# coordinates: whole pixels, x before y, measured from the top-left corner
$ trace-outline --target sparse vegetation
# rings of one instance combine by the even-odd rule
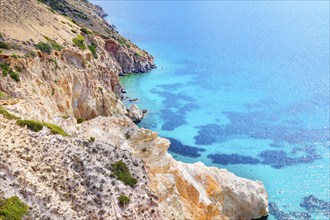
[[[0,219],[9,220],[22,220],[23,216],[29,213],[28,212],[29,207],[25,204],[16,196],[3,200],[4,199],[0,199]]]
[[[125,138],[128,139],[130,139],[131,136],[129,132],[126,132],[125,134]]]
[[[0,63],[0,67],[2,70],[2,74],[3,76],[7,76],[10,69],[11,69],[9,65],[5,63]]]
[[[50,59],[49,57],[49,61],[54,63],[56,68],[60,68],[58,66],[57,60],[55,58],[51,57]]]
[[[93,142],[95,142],[95,137],[90,137],[90,141]]]
[[[49,128],[52,134],[59,134],[63,136],[69,136],[61,127],[54,124],[50,123],[41,122],[33,120],[18,120],[16,123],[17,125],[22,126],[27,126],[27,128],[33,131],[38,132],[45,126]]]
[[[6,119],[11,120],[16,120],[20,119],[20,118],[10,113],[0,105],[0,114],[2,114]]]
[[[66,119],[68,119],[70,117],[67,115],[63,116],[61,116],[61,118]]]
[[[15,66],[15,70],[19,72],[22,72],[23,70],[21,66]]]
[[[44,36],[44,37],[51,45],[53,49],[57,51],[61,51],[62,48],[63,47],[54,40],[46,36]]]
[[[79,124],[85,121],[85,119],[83,118],[78,118],[77,121],[78,125]]]
[[[0,31],[0,38],[3,38],[3,35]]]
[[[118,199],[119,203],[119,206],[122,207],[128,204],[130,201],[129,197],[125,196],[127,195],[122,194]]]
[[[36,46],[36,48],[45,53],[50,54],[52,52],[52,48],[50,44],[48,43],[43,42],[39,42]]]
[[[26,55],[25,53],[25,57],[36,57],[37,55],[38,54],[34,51],[29,51]]]
[[[80,31],[88,35],[92,34],[93,33],[86,28],[84,27],[80,29]]]
[[[83,40],[85,40],[83,36],[79,34],[76,38],[73,38],[73,43],[81,49],[84,50],[86,49],[85,41]]]
[[[89,45],[88,48],[92,54],[95,59],[99,58],[98,57],[96,49],[96,46],[94,45]]]
[[[110,168],[112,172],[117,178],[117,179],[121,181],[126,185],[128,185],[132,187],[137,183],[137,179],[134,178],[131,174],[125,163],[121,160],[111,164],[111,168]]]
[[[0,63],[0,69],[2,69],[2,75],[5,77],[9,74],[11,78],[15,80],[17,82],[19,82],[20,81],[19,74],[13,70],[12,70],[8,64],[4,63]]]
[[[4,93],[5,92],[0,91],[0,101],[2,98],[2,100],[6,99],[10,99],[11,97]]]
[[[23,57],[19,55],[18,55],[14,53],[14,54],[11,55],[11,57],[16,59],[21,58]]]
[[[59,134],[63,136],[70,136],[63,130],[64,129],[54,124],[48,123],[44,123],[45,126],[49,128],[52,134]]]
[[[9,43],[8,45],[6,42],[0,41],[0,48],[8,50],[9,49],[10,49]]]
[[[20,81],[19,74],[13,70],[11,68],[9,72],[11,78],[17,82],[19,82]]]
[[[76,30],[72,29],[71,28],[71,32],[76,34],[78,32]]]
[[[42,122],[31,120],[18,120],[16,123],[17,125],[22,126],[27,126],[27,128],[33,131],[38,132],[43,129],[44,124]]]

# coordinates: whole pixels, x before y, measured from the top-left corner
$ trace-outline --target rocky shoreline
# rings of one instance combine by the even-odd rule
[[[26,0],[28,1],[1,2],[0,103],[0,202],[16,196],[30,208],[24,219],[202,219],[254,219],[268,215],[268,196],[262,183],[238,177],[226,170],[206,166],[201,163],[187,164],[174,160],[167,150],[170,145],[169,140],[159,137],[156,132],[137,127],[134,122],[141,121],[146,110],[140,110],[134,103],[128,111],[120,100],[124,90],[120,84],[119,75],[131,73],[143,73],[155,67],[152,56],[116,32],[114,26],[102,19],[107,15],[99,6],[95,6],[84,0]],[[7,219],[3,211],[0,203],[0,219]]]

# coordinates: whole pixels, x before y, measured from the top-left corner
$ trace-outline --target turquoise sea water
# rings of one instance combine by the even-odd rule
[[[162,136],[170,138],[172,145],[169,150],[175,159],[187,162],[203,161],[206,165],[225,168],[239,176],[263,181],[268,192],[271,214],[268,219],[330,219],[329,119],[329,2],[301,1],[231,1],[91,1],[102,6],[109,15],[109,20],[118,27],[119,32],[154,55],[158,68],[146,74],[123,77],[122,81],[128,92],[128,97],[140,99],[137,105],[150,111],[139,125],[156,131]]]

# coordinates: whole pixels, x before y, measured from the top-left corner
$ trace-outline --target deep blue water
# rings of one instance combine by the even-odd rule
[[[128,91],[128,96],[139,99],[138,105],[149,110],[147,116],[139,125],[159,132],[161,136],[170,138],[172,145],[169,151],[176,159],[187,162],[202,161],[207,165],[225,168],[237,175],[251,179],[263,181],[269,194],[271,215],[269,219],[330,219],[329,121],[329,2],[287,1],[266,1],[262,2],[238,1],[231,2],[221,1],[93,1],[103,7],[109,14],[109,20],[118,27],[119,32],[153,54],[158,68],[146,74],[123,77],[122,81]]]

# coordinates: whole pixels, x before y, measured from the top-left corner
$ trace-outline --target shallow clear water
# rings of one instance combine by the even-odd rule
[[[225,168],[240,176],[264,182],[269,195],[271,219],[330,219],[329,121],[329,2],[269,1],[260,2],[238,1],[231,2],[221,1],[93,1],[103,7],[109,14],[109,18],[118,28],[119,32],[155,56],[158,68],[146,74],[123,77],[122,81],[128,92],[128,96],[139,99],[138,105],[142,108],[149,109],[147,116],[139,125],[159,132],[161,136],[170,138],[172,142],[170,152],[176,159],[187,162],[201,161],[208,165]]]

